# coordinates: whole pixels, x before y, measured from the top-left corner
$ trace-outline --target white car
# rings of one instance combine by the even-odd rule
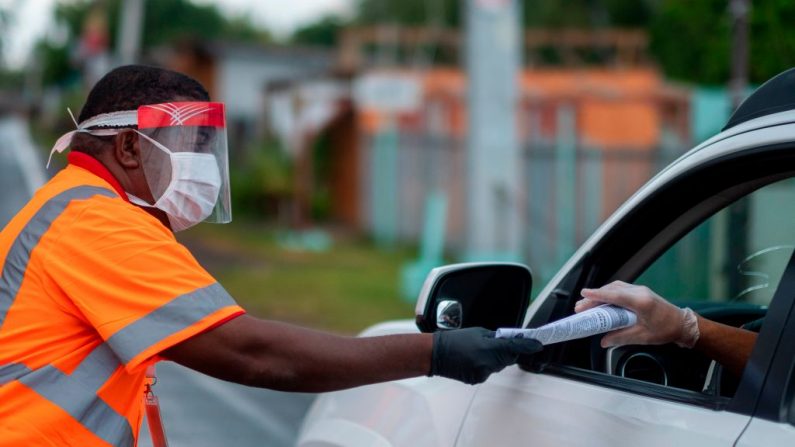
[[[470,386],[442,378],[413,378],[320,395],[305,419],[297,444],[302,447],[337,446],[586,446],[795,446],[795,165],[795,68],[772,79],[746,100],[721,133],[693,149],[655,176],[620,208],[577,251],[527,307],[521,296],[506,298],[497,287],[459,287],[474,278],[475,267],[450,267],[459,274],[453,283],[463,292],[441,294],[425,289],[417,312],[423,330],[439,330],[429,316],[436,315],[441,300],[461,302],[454,326],[509,324],[536,327],[571,314],[582,287],[597,287],[616,280],[645,284],[676,304],[689,306],[708,319],[759,331],[757,342],[741,377],[734,377],[701,353],[668,345],[601,349],[598,336],[546,346],[544,351],[492,376],[482,385]],[[367,329],[362,336],[419,331],[414,321],[389,322]]]

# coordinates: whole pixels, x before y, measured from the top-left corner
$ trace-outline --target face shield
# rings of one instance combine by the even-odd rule
[[[163,210],[167,213],[173,230],[179,231],[202,221],[214,223],[227,223],[231,221],[231,209],[224,107],[222,103],[200,102],[176,102],[142,106],[138,110],[138,135],[144,174],[151,192],[155,200],[155,204],[146,204]]]
[[[142,206],[158,208],[166,213],[173,231],[181,231],[200,222],[227,223],[231,221],[231,208],[224,104],[211,102],[174,102],[139,107],[137,111],[122,111],[98,115],[77,124],[77,129],[62,136],[56,143],[51,153],[62,152],[69,146],[72,135],[78,132],[89,133],[95,135],[113,135],[137,125],[142,169],[155,202],[151,203],[127,193],[131,202]]]

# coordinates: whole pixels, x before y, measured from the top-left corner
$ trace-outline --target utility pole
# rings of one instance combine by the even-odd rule
[[[521,61],[520,0],[465,0],[466,42],[466,67],[468,78],[468,134],[466,154],[466,257],[470,260],[518,260],[521,254],[520,202],[522,157],[520,151],[517,132],[518,78]]]
[[[730,12],[732,19],[732,42],[731,75],[730,86],[733,110],[736,110],[744,99],[748,83],[748,42],[749,38],[748,27],[748,17],[750,9],[750,0],[730,0]]]
[[[123,65],[135,63],[140,53],[141,37],[143,25],[144,9],[144,0],[123,0],[119,21],[120,25],[117,46],[119,63]]]
[[[748,83],[748,18],[750,7],[750,0],[730,0],[729,9],[732,21],[732,46],[730,91],[732,102],[733,111],[736,111],[744,99]],[[735,297],[746,288],[744,278],[738,271],[738,264],[748,255],[748,221],[749,209],[747,200],[740,200],[729,207],[727,239],[728,267],[728,291],[730,297]]]

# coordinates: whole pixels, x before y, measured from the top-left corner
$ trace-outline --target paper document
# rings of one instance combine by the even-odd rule
[[[496,331],[496,338],[533,338],[539,340],[543,345],[547,345],[586,337],[619,329],[634,325],[637,320],[635,313],[617,306],[606,304],[584,311],[534,329],[501,328]]]

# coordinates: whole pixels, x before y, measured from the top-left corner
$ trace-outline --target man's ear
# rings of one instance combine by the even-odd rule
[[[114,143],[114,155],[118,163],[126,169],[138,169],[141,165],[141,159],[140,148],[138,140],[138,135],[133,131],[127,130],[121,132],[116,135]]]

